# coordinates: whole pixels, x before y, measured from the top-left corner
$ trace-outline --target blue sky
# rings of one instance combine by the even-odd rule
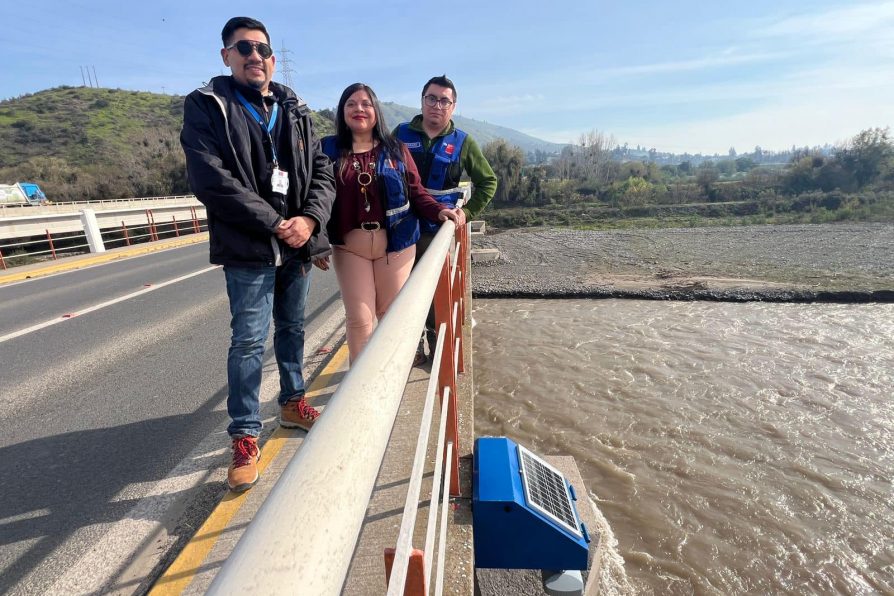
[[[284,2],[248,3],[158,0],[146,2],[34,0],[2,3],[0,41],[5,52],[0,80],[0,99],[62,85],[81,85],[81,65],[95,68],[100,86],[183,94],[225,70],[219,58],[219,30],[229,17],[244,13],[266,22],[276,49],[287,48],[294,89],[315,109],[334,106],[343,87],[358,80],[371,84],[381,99],[417,106],[422,85],[431,75],[447,73],[459,88],[458,114],[509,127],[555,142],[576,141],[581,133],[595,129],[613,136],[619,142],[677,152],[725,153],[732,146],[740,152],[842,142],[866,127],[894,125],[894,1],[832,0],[752,0],[732,3],[684,0],[579,1],[445,2],[398,1]]]

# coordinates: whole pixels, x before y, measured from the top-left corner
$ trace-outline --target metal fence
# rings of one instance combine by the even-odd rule
[[[108,199],[89,201],[69,201],[63,202],[49,201],[36,205],[26,202],[0,202],[0,217],[8,216],[7,210],[19,212],[22,207],[25,211],[34,210],[49,210],[57,208],[68,210],[72,207],[83,206],[94,208],[108,206],[114,206],[119,207],[123,205],[144,203],[142,202],[193,200],[197,198],[193,195],[171,195],[167,196],[147,197],[138,197],[114,199]]]
[[[94,214],[91,210],[55,215],[37,215],[28,217],[0,218],[0,269],[5,270],[13,266],[41,260],[58,259],[60,255],[89,252],[101,252],[108,248],[113,248],[206,231],[207,221],[203,207],[182,205],[152,209],[132,209],[109,211]],[[96,221],[96,228],[91,231],[89,221]],[[84,215],[89,212],[94,216],[89,218]]]

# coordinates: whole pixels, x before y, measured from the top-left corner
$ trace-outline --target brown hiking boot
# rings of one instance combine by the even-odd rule
[[[287,428],[299,428],[310,431],[320,414],[318,411],[307,403],[303,396],[299,399],[290,401],[281,407],[279,422],[280,426]]]
[[[233,459],[228,471],[228,486],[232,491],[241,492],[248,490],[256,483],[259,477],[257,464],[260,458],[260,452],[257,442],[257,438],[250,436],[242,436],[232,439]]]

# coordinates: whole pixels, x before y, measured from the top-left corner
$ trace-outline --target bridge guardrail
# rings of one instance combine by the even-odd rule
[[[423,421],[430,425],[434,396],[443,396],[436,467],[440,474],[442,457],[445,470],[442,494],[439,479],[435,478],[429,516],[441,512],[436,592],[442,581],[448,493],[459,494],[456,401],[457,374],[463,371],[462,329],[468,280],[465,270],[468,260],[468,225],[457,228],[451,221],[445,222],[364,349],[336,390],[325,411],[285,470],[209,588],[208,594],[256,593],[293,594],[299,585],[301,592],[315,595],[340,594],[388,442],[430,304],[434,296],[439,333]],[[417,451],[389,585],[389,594],[403,593],[423,466]],[[427,577],[431,574],[435,520],[429,517],[425,549]],[[442,506],[436,504],[443,493]]]
[[[178,237],[182,234],[195,233],[207,230],[207,221],[204,206],[181,205],[150,209],[129,209],[95,212],[86,209],[78,213],[49,214],[10,218],[0,218],[0,268],[5,270],[24,257],[50,257],[55,260],[62,252],[103,252],[108,244],[124,246],[143,241],[156,241],[164,237]],[[92,222],[96,223],[96,229],[92,229]]]
[[[39,205],[35,205],[25,202],[8,202],[4,203],[0,202],[0,218],[9,216],[9,212],[21,209],[25,212],[29,211],[44,210],[49,210],[59,208],[70,210],[71,206],[89,206],[92,208],[102,207],[108,205],[115,205],[139,203],[148,201],[197,200],[194,195],[169,195],[167,196],[145,197],[138,197],[115,199],[106,199],[90,201],[68,201],[64,202],[48,201]]]

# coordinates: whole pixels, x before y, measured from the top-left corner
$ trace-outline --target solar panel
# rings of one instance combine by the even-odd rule
[[[574,508],[572,504],[567,482],[561,472],[522,446],[518,444],[518,455],[522,478],[522,482],[526,499],[530,506],[568,530],[576,536],[581,537],[580,525]]]

